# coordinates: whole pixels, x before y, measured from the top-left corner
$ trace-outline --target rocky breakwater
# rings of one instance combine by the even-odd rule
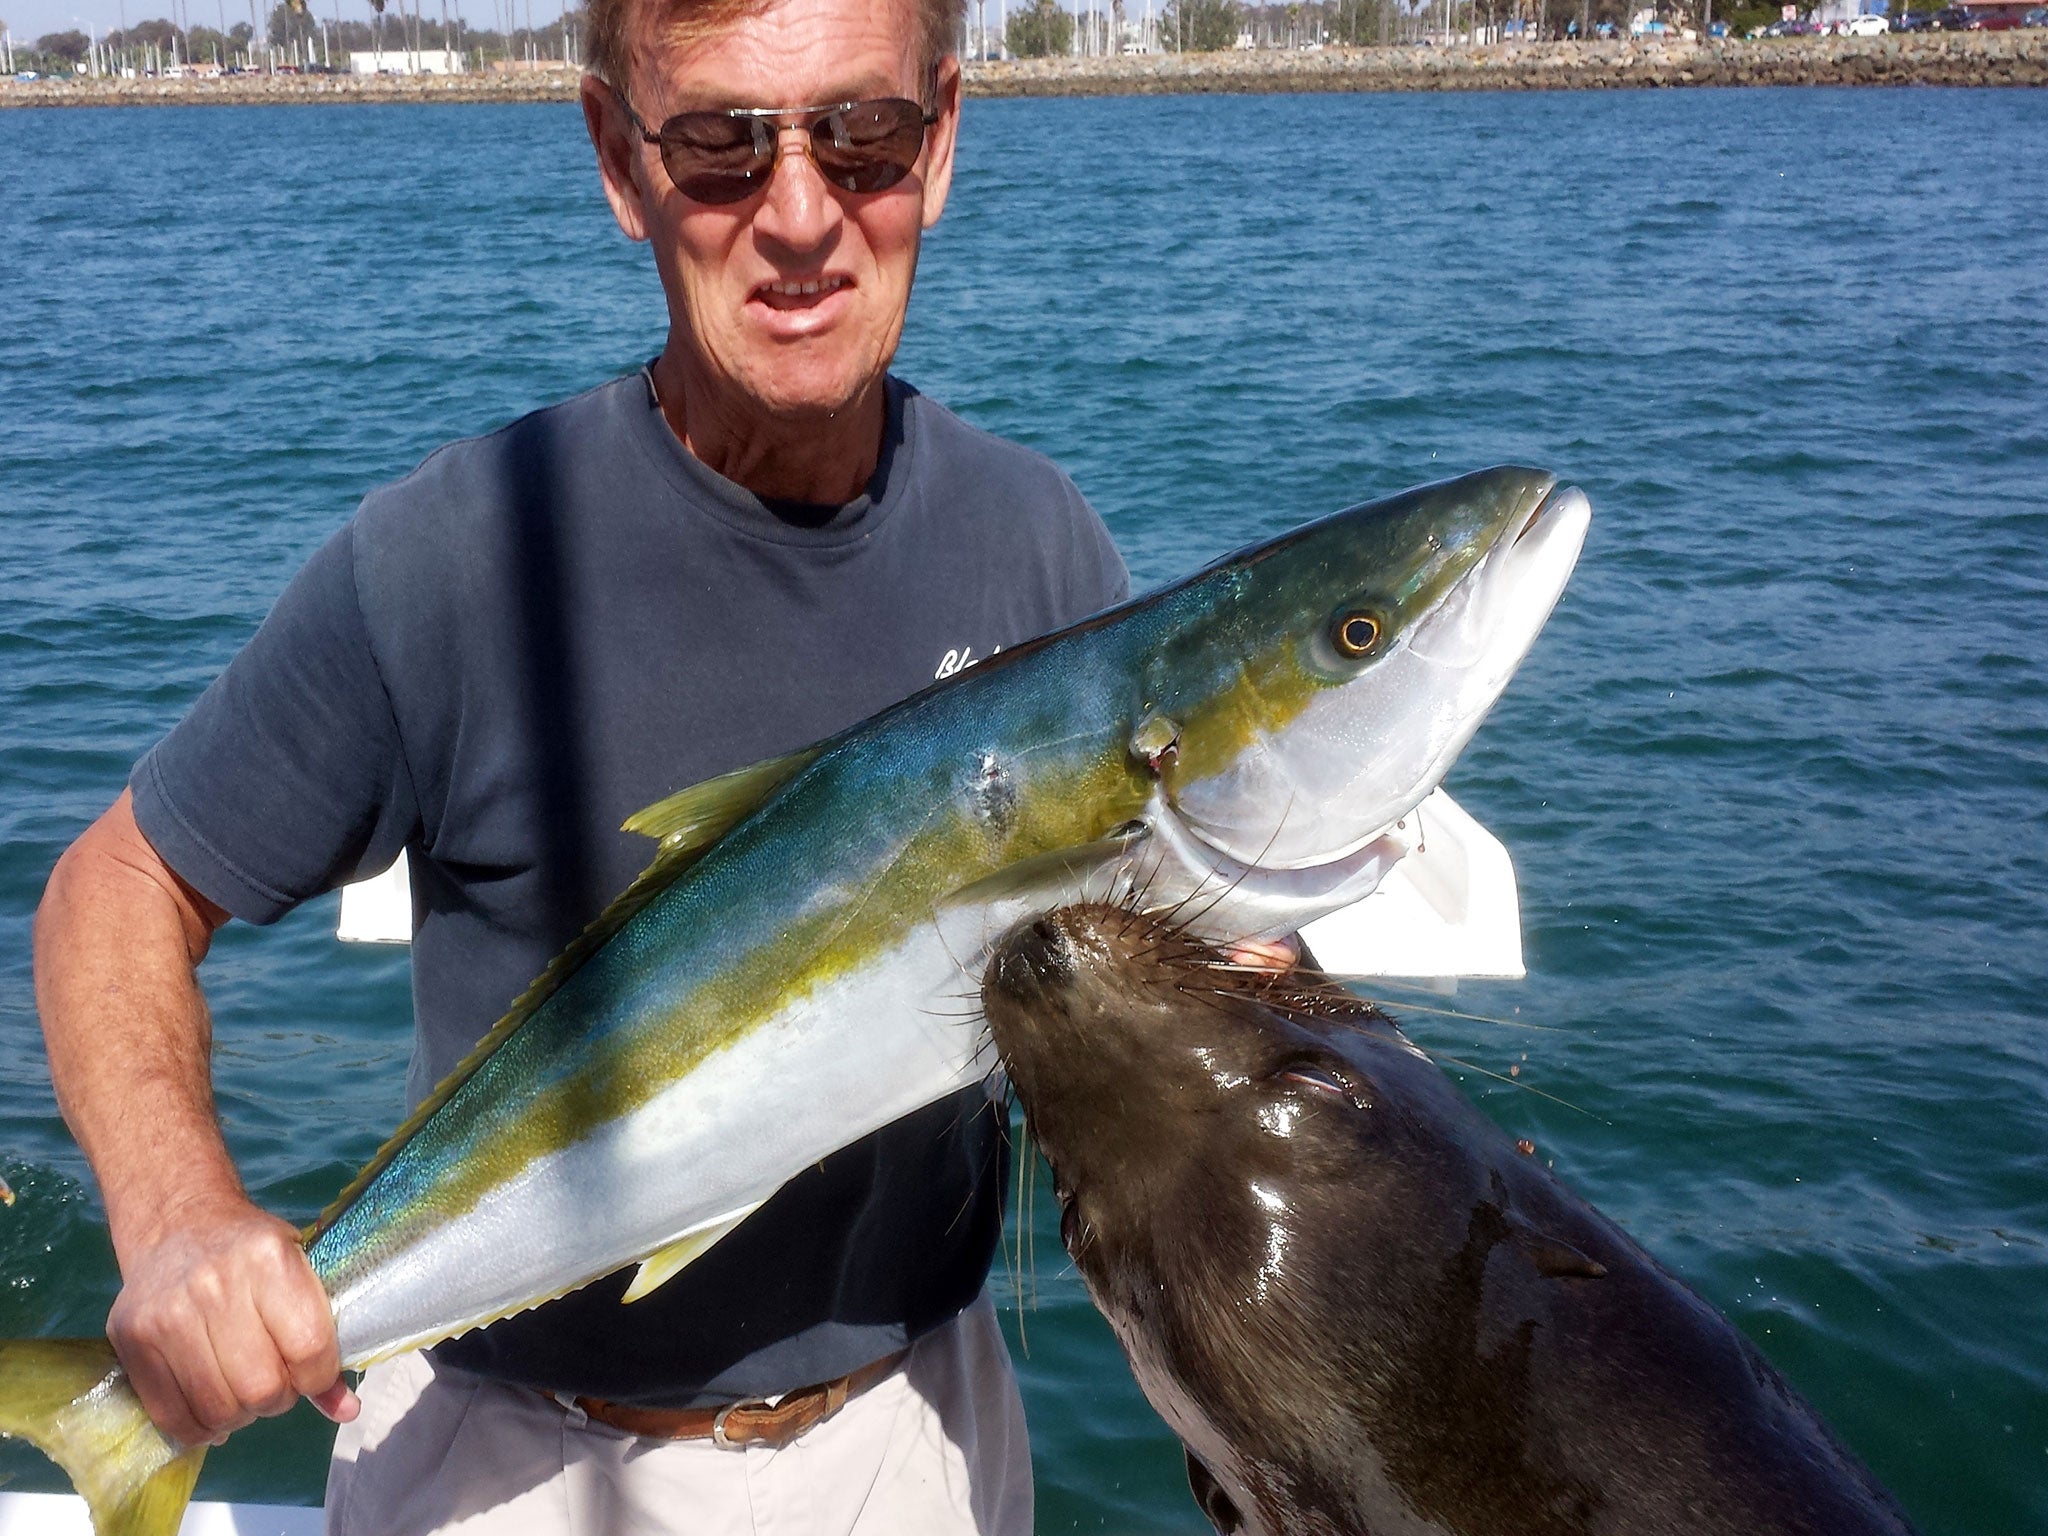
[[[1688,41],[1655,39],[1587,43],[1513,43],[1491,46],[1415,46],[1026,60],[965,65],[967,94],[984,97],[1345,91],[1543,90],[1770,85],[2048,86],[2048,30],[1850,38]],[[578,90],[575,70],[551,69],[441,77],[243,75],[209,79],[0,81],[0,106],[44,106],[572,101]]]
[[[2048,86],[2048,31],[1738,40],[1647,39],[1584,43],[1511,43],[1489,46],[1415,46],[1024,60],[966,66],[968,93],[988,97],[1343,91],[1544,90],[1770,85],[1871,85]]]
[[[579,71],[561,67],[507,72],[484,72],[449,76],[247,75],[175,79],[124,79],[56,78],[30,82],[0,81],[0,106],[66,106],[570,101],[577,97]]]

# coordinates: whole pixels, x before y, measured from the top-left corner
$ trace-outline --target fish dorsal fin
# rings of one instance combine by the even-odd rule
[[[716,1218],[694,1229],[643,1260],[621,1300],[626,1303],[638,1301],[663,1285],[726,1236],[765,1202],[757,1201],[727,1215]]]
[[[314,1222],[302,1231],[302,1244],[314,1242],[395,1158],[404,1146],[439,1109],[443,1107],[492,1054],[563,985],[578,968],[701,859],[712,841],[670,840],[664,836],[647,868],[587,927],[558,954],[461,1061],[420,1104]],[[806,753],[773,761],[777,764],[793,764],[782,773],[777,784],[795,772]],[[715,779],[701,789],[723,782]]]
[[[812,747],[744,767],[684,789],[637,812],[624,823],[623,830],[653,838],[661,844],[663,853],[686,850],[703,851],[766,801],[783,784],[817,757],[820,749]]]

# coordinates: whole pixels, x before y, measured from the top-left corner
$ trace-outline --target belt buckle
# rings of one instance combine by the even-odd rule
[[[719,1409],[714,1415],[710,1438],[715,1445],[723,1449],[734,1450],[743,1450],[746,1443],[731,1441],[726,1432],[727,1418],[738,1409],[766,1409],[771,1406],[766,1400],[757,1398],[730,1403]]]

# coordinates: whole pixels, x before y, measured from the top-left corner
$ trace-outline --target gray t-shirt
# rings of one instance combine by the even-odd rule
[[[292,581],[252,640],[131,776],[137,821],[172,869],[232,914],[258,924],[409,849],[416,931],[412,953],[416,1035],[408,1096],[423,1098],[548,961],[649,861],[651,844],[618,828],[627,815],[675,790],[832,734],[970,663],[1125,597],[1129,578],[1103,526],[1068,478],[1041,456],[982,432],[892,379],[883,455],[866,495],[839,509],[769,505],[713,472],[683,449],[661,418],[645,373],[626,376],[483,437],[442,448],[404,480],[376,491]],[[623,1275],[439,1348],[455,1364],[541,1388],[665,1406],[701,1406],[824,1381],[892,1351],[951,1316],[978,1292],[999,1237],[1006,1132],[977,1090],[911,1115],[802,1174],[732,1236],[653,1296],[622,1308]]]

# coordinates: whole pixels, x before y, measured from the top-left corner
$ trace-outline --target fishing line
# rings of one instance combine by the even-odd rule
[[[1446,1062],[1492,1079],[1510,1087],[1534,1094],[1610,1127],[1614,1124],[1600,1115],[1517,1079],[1490,1070],[1465,1060],[1431,1050],[1428,1054],[1432,1060]]]

